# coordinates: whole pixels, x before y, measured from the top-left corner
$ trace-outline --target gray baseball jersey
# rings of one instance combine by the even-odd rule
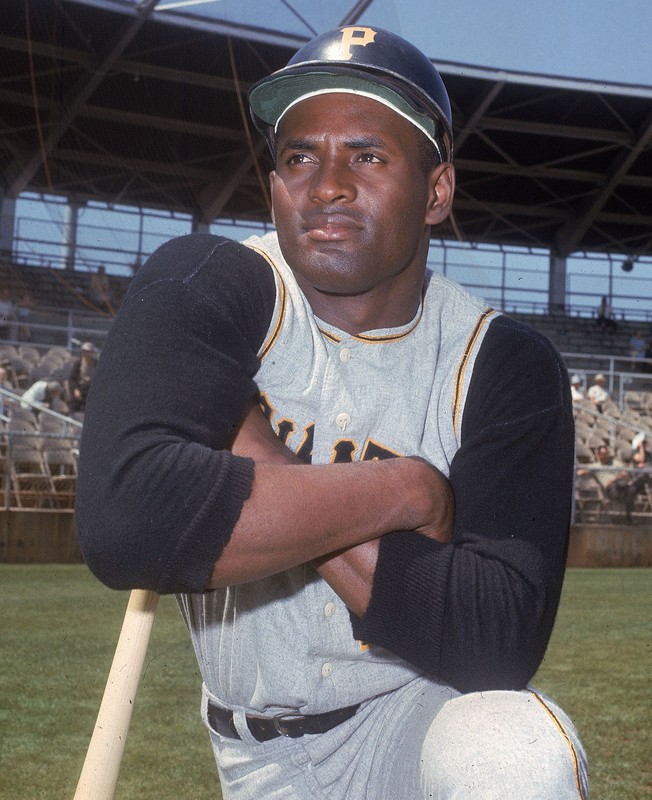
[[[276,303],[268,334],[260,352],[261,364],[256,380],[270,420],[279,437],[302,458],[317,463],[384,458],[399,455],[420,455],[446,473],[460,442],[461,419],[474,362],[490,320],[497,313],[455,284],[438,275],[429,275],[422,305],[413,321],[400,328],[376,330],[353,336],[317,320],[281,254],[275,233],[247,240],[245,244],[262,254],[275,270]],[[353,704],[404,685],[417,674],[416,668],[385,650],[354,640],[349,613],[341,600],[308,564],[267,579],[204,594],[179,596],[179,604],[190,631],[207,692],[218,702],[237,711],[268,714],[291,710],[310,715]]]

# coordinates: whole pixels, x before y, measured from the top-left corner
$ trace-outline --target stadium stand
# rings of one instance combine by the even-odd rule
[[[16,318],[9,322],[10,333],[8,344],[32,345],[32,350],[27,353],[24,349],[20,357],[35,360],[33,349],[40,351],[55,346],[69,348],[73,338],[92,341],[98,348],[105,337],[127,289],[130,279],[117,276],[110,276],[111,294],[113,301],[112,313],[100,309],[89,299],[91,274],[84,272],[15,264],[0,258],[0,288],[8,288],[15,308],[26,294],[32,299],[28,319]]]
[[[0,507],[19,509],[73,509],[77,471],[78,446],[83,417],[74,418],[67,414],[67,405],[63,401],[60,412],[35,403],[25,409],[21,403],[25,388],[43,377],[59,376],[65,395],[66,387],[65,379],[66,365],[74,358],[73,354],[57,348],[45,351],[41,357],[35,347],[37,359],[30,360],[21,357],[22,348],[5,344],[0,346],[0,356],[8,357],[13,368],[8,371],[7,383],[0,390],[2,409],[0,416]],[[18,365],[25,365],[26,372],[22,372]]]
[[[57,269],[47,266],[38,267],[12,263],[4,259],[0,259],[0,286],[9,288],[13,298],[18,299],[27,292],[31,296],[37,308],[47,311],[58,311],[79,310],[95,312],[107,316],[107,312],[102,312],[90,299],[92,273],[75,270]],[[112,297],[116,298],[115,306],[119,306],[128,285],[130,279],[112,275],[109,278]]]
[[[576,435],[576,468],[583,472],[589,471],[589,475],[578,477],[575,486],[575,521],[587,523],[609,522],[624,523],[649,523],[652,519],[652,463],[643,468],[633,462],[636,438],[645,435],[648,442],[652,442],[652,390],[626,392],[622,407],[612,401],[603,412],[598,412],[587,403],[577,405],[575,409]],[[590,472],[592,466],[598,462],[598,449],[605,446],[614,457],[613,478],[624,471],[629,481],[636,482],[630,514],[626,506],[625,494],[617,498],[610,497],[598,480]]]
[[[602,486],[592,476],[576,478],[573,521],[577,524],[599,525],[624,524],[652,525],[652,463],[643,470],[632,464],[633,452],[632,441],[638,434],[645,434],[652,449],[652,361],[635,361],[631,356],[629,340],[633,333],[641,328],[640,321],[619,320],[617,330],[612,333],[601,330],[592,318],[527,315],[520,318],[550,338],[564,357],[570,373],[578,373],[586,390],[598,371],[604,372],[608,377],[612,399],[601,413],[587,403],[575,406],[576,440],[576,469],[581,470],[597,462],[598,447],[606,446],[615,459],[614,476],[624,468],[630,481],[638,480],[630,514],[625,503],[626,491],[616,498],[607,496]]]

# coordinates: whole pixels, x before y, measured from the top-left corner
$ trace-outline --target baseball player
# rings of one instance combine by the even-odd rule
[[[89,396],[82,441],[77,503],[78,531],[88,565],[109,586],[177,593],[203,676],[202,715],[210,734],[225,800],[413,800],[417,798],[504,798],[564,800],[587,797],[587,764],[577,732],[561,708],[529,686],[546,650],[559,601],[567,546],[573,470],[573,420],[568,375],[551,343],[425,267],[430,229],[449,215],[455,184],[450,103],[440,76],[426,57],[406,41],[378,28],[349,26],[321,35],[302,48],[284,68],[252,86],[249,98],[254,122],[266,138],[276,164],[270,179],[276,232],[239,244],[210,234],[178,238],[161,247],[138,272],[106,342]]]

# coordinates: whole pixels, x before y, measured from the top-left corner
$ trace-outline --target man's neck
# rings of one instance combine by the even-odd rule
[[[421,292],[411,302],[398,309],[390,303],[370,304],[360,297],[311,297],[307,295],[312,309],[316,317],[328,324],[351,335],[355,335],[374,330],[398,328],[408,324],[412,321],[418,312],[421,300]]]

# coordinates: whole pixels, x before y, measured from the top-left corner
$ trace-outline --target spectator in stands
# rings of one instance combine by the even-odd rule
[[[70,411],[74,413],[83,412],[85,408],[87,396],[97,363],[96,352],[95,346],[90,342],[86,342],[82,344],[80,357],[72,363],[68,377],[68,383],[69,405]]]
[[[652,363],[649,362],[652,361],[652,332],[651,335],[648,337],[646,349],[645,356],[646,361],[641,365],[641,371],[646,372],[652,372]]]
[[[629,341],[630,354],[634,360],[640,360],[645,358],[648,347],[648,343],[641,330],[637,330],[632,336]]]
[[[92,277],[90,287],[90,300],[102,310],[113,311],[111,300],[110,283],[104,265],[100,265],[97,272]]]
[[[633,485],[634,481],[632,476],[624,467],[623,463],[614,457],[607,445],[601,445],[597,451],[597,460],[591,465],[578,469],[576,473],[578,477],[590,476],[599,483],[603,490],[604,496],[611,501],[619,501],[624,503],[627,522],[631,524],[634,499],[637,491]]]
[[[9,288],[5,287],[0,292],[0,339],[7,340],[11,338],[11,324],[14,319],[15,311],[14,305],[11,298],[11,294]]]
[[[629,506],[629,517],[634,509],[634,504],[637,496],[652,479],[652,452],[648,449],[647,442],[647,437],[645,432],[641,432],[632,439],[632,465],[633,469],[630,474],[629,485],[627,491],[626,510]]]
[[[593,385],[588,389],[587,396],[588,400],[593,404],[598,411],[602,413],[606,405],[610,399],[610,395],[606,388],[606,379],[603,373],[598,373],[595,376]]]
[[[38,380],[25,391],[21,397],[20,405],[24,409],[32,408],[32,403],[38,403],[51,409],[59,412],[65,404],[60,400],[62,392],[62,387],[60,383],[56,381]],[[33,408],[36,413],[38,409]]]
[[[632,439],[632,465],[635,471],[632,474],[632,483],[630,491],[632,496],[632,506],[637,495],[652,479],[652,453],[648,448],[647,436],[645,432],[641,432]],[[641,470],[647,470],[642,473]]]
[[[34,307],[34,302],[29,292],[24,292],[21,297],[16,307],[16,318],[18,323],[17,332],[17,336],[18,340],[27,342],[31,341],[32,336],[31,329],[29,325]]]
[[[598,306],[596,322],[598,326],[603,330],[608,330],[614,333],[618,326],[616,321],[614,320],[611,307],[606,296],[603,296],[599,308]]]
[[[574,404],[582,404],[585,400],[585,396],[581,388],[582,381],[579,375],[573,375],[571,379],[571,390],[572,400]]]
[[[0,368],[4,369],[5,378],[10,388],[15,391],[16,383],[16,376],[10,359],[4,357],[0,359]]]
[[[645,432],[641,432],[632,439],[632,459],[633,465],[637,468],[644,468],[652,466],[652,452],[648,449],[647,442],[647,437]]]
[[[7,369],[0,365],[0,388],[14,392],[14,388],[8,379]],[[11,404],[11,399],[0,392],[0,416],[6,416]]]

